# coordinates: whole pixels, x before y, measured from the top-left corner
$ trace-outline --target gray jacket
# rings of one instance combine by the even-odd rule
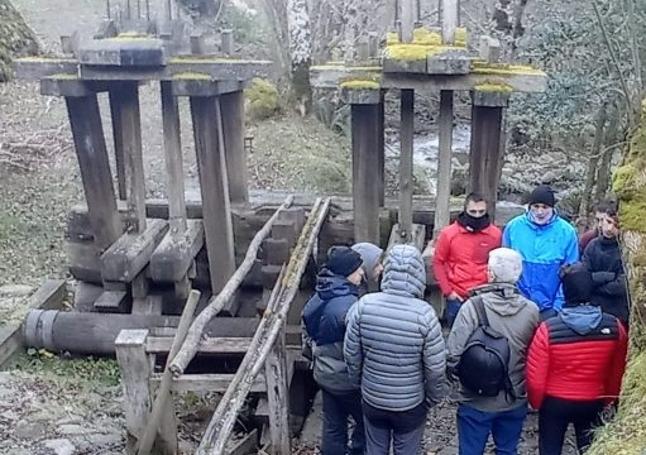
[[[350,376],[360,381],[363,399],[373,407],[384,410],[398,412],[412,409],[425,400],[432,406],[443,398],[445,391],[445,347],[438,320],[432,307],[421,299],[425,286],[425,269],[421,255],[417,249],[408,245],[399,245],[392,248],[386,260],[381,292],[364,295],[349,311],[344,346],[344,355]]]
[[[497,397],[483,397],[471,394],[466,390],[460,389],[460,401],[481,411],[488,412],[495,412],[513,409],[526,403],[525,371],[527,348],[540,321],[538,308],[536,304],[522,296],[516,289],[515,285],[507,283],[493,283],[474,289],[474,295],[483,300],[487,317],[492,328],[507,338],[511,352],[509,374],[517,399],[509,402],[505,396],[505,392],[501,391]],[[456,368],[469,338],[478,326],[478,316],[472,298],[462,304],[447,341],[448,356],[447,363],[450,372]]]

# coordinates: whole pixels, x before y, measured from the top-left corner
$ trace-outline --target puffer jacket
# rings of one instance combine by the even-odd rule
[[[326,269],[322,269],[317,278],[316,292],[306,304],[303,310],[303,320],[305,340],[305,344],[311,346],[314,366],[313,372],[314,378],[320,386],[334,392],[343,392],[357,389],[358,385],[349,378],[343,355],[343,342],[346,328],[345,321],[348,310],[354,305],[358,298],[358,288],[344,277],[334,274]]]
[[[350,375],[360,381],[363,399],[374,408],[395,412],[403,412],[414,408],[426,400],[431,406],[440,401],[445,392],[445,347],[439,323],[433,308],[421,299],[425,288],[425,268],[420,251],[409,245],[397,245],[392,248],[386,260],[381,292],[364,295],[349,312],[344,347],[344,354]]]
[[[448,358],[447,362],[449,370],[455,369],[470,338],[477,328],[479,323],[476,309],[474,305],[474,299],[482,299],[490,327],[507,338],[510,349],[510,359],[508,367],[509,378],[514,389],[515,400],[506,397],[505,391],[501,391],[497,397],[489,397],[479,396],[461,388],[460,393],[460,401],[484,412],[501,412],[516,408],[526,403],[525,371],[527,350],[535,330],[539,323],[539,314],[537,306],[518,292],[515,285],[507,283],[492,283],[473,290],[473,296],[462,305],[447,341]]]

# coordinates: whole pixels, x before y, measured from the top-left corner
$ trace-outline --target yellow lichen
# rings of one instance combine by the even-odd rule
[[[429,28],[423,27],[414,28],[413,35],[413,40],[412,44],[435,46],[442,46],[442,41],[441,30],[436,27]],[[454,47],[466,48],[468,35],[466,28],[462,27],[458,27],[455,32]],[[394,32],[389,32],[386,36],[386,42],[387,46],[400,44],[398,33]]]
[[[47,77],[50,79],[59,80],[80,80],[77,74],[71,73],[56,73],[58,74],[53,74]]]
[[[387,47],[385,53],[385,58],[392,60],[405,61],[425,61],[428,57],[440,54],[451,50],[455,50],[456,48],[449,46],[432,46],[413,44],[395,44]]]
[[[471,72],[475,74],[506,75],[535,75],[540,76],[545,74],[544,72],[529,65],[517,65],[501,63],[491,63],[480,60],[474,60],[471,65]]]
[[[177,73],[173,75],[173,79],[178,80],[211,80],[211,76],[209,74],[196,72],[180,72],[182,73]]]
[[[351,79],[353,80],[348,80],[341,82],[340,86],[342,89],[359,90],[376,90],[380,89],[380,85],[378,81],[367,79]]]
[[[474,90],[482,92],[489,92],[509,93],[513,92],[513,87],[508,84],[501,82],[489,81],[485,81],[484,83],[474,86]]]
[[[273,62],[261,60],[249,60],[219,57],[211,55],[191,55],[189,56],[182,56],[174,57],[169,59],[169,64],[233,64],[231,65],[240,64],[251,64],[268,65]]]
[[[77,60],[72,58],[53,57],[39,56],[32,57],[28,57],[18,58],[13,61],[19,63],[58,63],[62,64],[77,63]]]

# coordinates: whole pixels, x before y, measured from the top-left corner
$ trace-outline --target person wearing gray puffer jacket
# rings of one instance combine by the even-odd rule
[[[348,312],[344,345],[344,355],[350,376],[360,382],[363,402],[364,422],[366,430],[366,450],[369,455],[388,454],[392,442],[395,455],[417,453],[421,443],[427,410],[443,398],[445,391],[445,347],[439,322],[433,308],[422,299],[425,288],[426,275],[424,263],[420,252],[411,245],[397,245],[392,248],[386,257],[384,274],[381,286],[382,292],[364,295]]]

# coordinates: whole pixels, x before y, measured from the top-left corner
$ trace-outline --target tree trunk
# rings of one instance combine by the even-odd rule
[[[595,195],[594,197],[596,201],[600,201],[606,197],[606,195],[610,181],[610,169],[612,162],[612,158],[615,148],[613,145],[617,140],[618,135],[619,117],[620,114],[615,105],[611,111],[609,117],[608,126],[606,127],[604,141],[605,147],[601,153],[601,161],[598,168],[597,174]]]
[[[309,69],[311,64],[312,44],[312,39],[309,13],[307,0],[288,0],[287,19],[289,38],[289,44],[291,71],[292,94],[302,115],[304,115],[310,110],[312,93],[309,78]]]
[[[39,53],[39,48],[36,36],[26,23],[21,15],[8,0],[0,0],[0,82],[4,82],[10,79],[12,75],[12,56],[18,56],[33,55]]]
[[[607,115],[606,110],[606,105],[604,104],[599,109],[595,123],[595,131],[594,142],[589,154],[589,159],[586,174],[586,178],[579,208],[579,218],[586,221],[583,225],[587,227],[587,218],[589,214],[590,206],[590,198],[594,185],[596,172],[604,137],[603,133]]]
[[[498,0],[495,2],[494,9],[493,20],[495,29],[506,34],[511,34],[514,25],[513,18],[513,4],[512,0]]]
[[[288,41],[287,12],[285,3],[280,0],[263,0],[261,3],[270,24],[274,42],[271,48],[275,55],[278,64],[280,68],[281,79],[286,80],[290,73],[289,68],[289,54],[287,46],[285,45]]]

